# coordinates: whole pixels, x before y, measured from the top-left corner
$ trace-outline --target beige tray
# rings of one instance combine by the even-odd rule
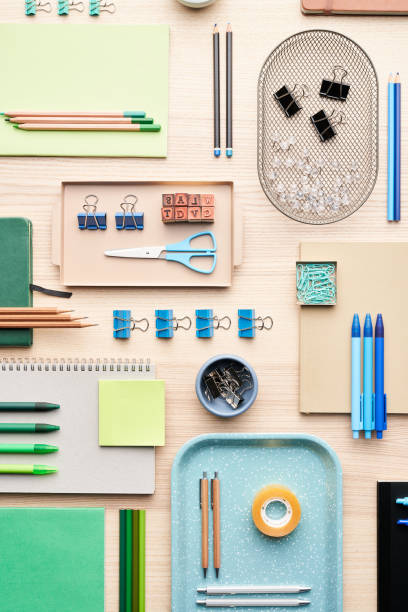
[[[70,286],[201,286],[227,287],[231,285],[233,268],[241,263],[242,225],[233,207],[233,183],[228,181],[200,182],[183,181],[179,182],[171,181],[89,182],[63,182],[61,203],[54,208],[52,259],[54,264],[60,266],[60,277],[62,284]],[[195,233],[207,230],[214,232],[217,244],[217,263],[213,274],[203,274],[195,272],[178,263],[157,260],[114,258],[103,255],[105,250],[161,245],[177,242]],[[162,224],[161,211],[162,194],[176,192],[199,193],[213,193],[215,197],[215,222],[211,224],[205,223],[192,223]],[[144,212],[144,231],[117,231],[115,224],[115,213],[120,212],[120,205],[127,194],[134,194],[139,198],[135,210]],[[77,214],[82,211],[84,200],[88,194],[95,194],[99,197],[98,212],[107,212],[107,230],[78,230]]]

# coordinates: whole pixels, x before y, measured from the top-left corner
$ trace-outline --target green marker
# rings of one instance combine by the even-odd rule
[[[0,474],[27,474],[42,475],[54,473],[58,471],[56,467],[49,466],[43,465],[32,465],[10,464],[0,464]]]
[[[52,453],[58,451],[58,447],[46,444],[0,444],[0,453],[26,453],[43,454]]]
[[[58,404],[49,403],[47,402],[0,402],[0,411],[7,411],[11,412],[22,411],[48,411],[61,408]]]
[[[60,430],[60,427],[56,425],[45,424],[25,423],[0,423],[0,433],[43,433]]]

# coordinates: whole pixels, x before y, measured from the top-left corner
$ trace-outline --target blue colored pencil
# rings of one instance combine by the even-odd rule
[[[390,73],[388,85],[388,179],[387,202],[387,221],[394,221],[395,205],[395,85],[393,76]]]
[[[394,209],[394,221],[400,221],[400,193],[401,165],[401,86],[399,74],[398,72],[395,79],[394,101],[395,109],[395,157],[394,161],[395,167],[395,180]]]

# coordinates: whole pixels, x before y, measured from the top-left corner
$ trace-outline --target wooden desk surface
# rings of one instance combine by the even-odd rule
[[[154,612],[170,611],[170,469],[175,452],[191,437],[208,432],[309,432],[322,437],[337,451],[344,470],[344,611],[373,612],[376,600],[376,479],[407,479],[408,449],[408,421],[403,417],[392,417],[383,441],[352,441],[349,419],[343,416],[301,416],[298,412],[298,313],[294,292],[294,265],[301,240],[407,241],[407,212],[402,211],[403,222],[391,225],[386,223],[386,84],[389,72],[404,69],[408,53],[407,22],[404,17],[302,17],[298,0],[218,0],[211,8],[193,11],[172,0],[116,0],[117,15],[100,17],[100,23],[168,23],[171,27],[169,152],[166,160],[126,159],[0,159],[0,216],[21,215],[31,218],[34,224],[34,281],[45,286],[58,287],[58,272],[50,263],[51,207],[58,199],[61,180],[130,180],[135,177],[149,179],[234,179],[236,203],[244,209],[244,260],[231,289],[211,291],[136,289],[75,289],[71,305],[101,324],[88,330],[36,331],[32,350],[2,350],[0,356],[77,357],[149,357],[157,363],[159,375],[167,380],[167,445],[157,451],[157,488],[154,497],[119,497],[9,496],[1,498],[2,505],[90,505],[107,507],[107,551],[106,612],[118,611],[118,507],[148,508],[147,611]],[[264,59],[280,41],[297,31],[314,28],[334,29],[351,37],[367,51],[377,69],[380,85],[380,168],[376,189],[361,210],[345,221],[328,226],[312,227],[291,221],[274,209],[263,193],[257,178],[256,147],[257,78]],[[228,351],[244,356],[257,370],[260,386],[259,399],[247,414],[227,422],[216,419],[204,411],[194,395],[194,379],[199,366],[211,355]],[[112,310],[117,307],[130,308],[135,315],[152,317],[155,307],[173,307],[176,313],[192,315],[196,307],[213,307],[216,313],[232,315],[234,328],[229,332],[220,331],[212,341],[198,341],[192,333],[180,331],[171,342],[160,342],[151,334],[136,333],[127,344],[112,340]],[[212,154],[212,26],[217,21],[222,31],[230,20],[234,31],[234,158],[215,160]],[[242,306],[255,307],[259,314],[272,314],[275,324],[272,332],[259,333],[255,341],[238,340],[236,332],[236,308]],[[1,0],[0,21],[27,23],[22,0]],[[36,23],[93,22],[86,14],[57,18],[54,3],[53,16],[42,14],[32,20],[33,29]],[[407,140],[405,131],[402,135],[403,201],[407,197]],[[54,305],[55,299],[38,296],[35,304]],[[403,87],[403,119],[407,120],[406,91]],[[224,61],[222,65],[222,96],[224,92]]]

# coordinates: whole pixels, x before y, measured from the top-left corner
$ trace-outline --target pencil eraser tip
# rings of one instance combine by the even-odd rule
[[[228,148],[227,150],[226,148],[226,156],[229,158],[231,158],[233,154],[233,150]]]
[[[214,151],[214,156],[216,157],[220,157],[221,153],[221,152],[220,148],[215,148]]]

